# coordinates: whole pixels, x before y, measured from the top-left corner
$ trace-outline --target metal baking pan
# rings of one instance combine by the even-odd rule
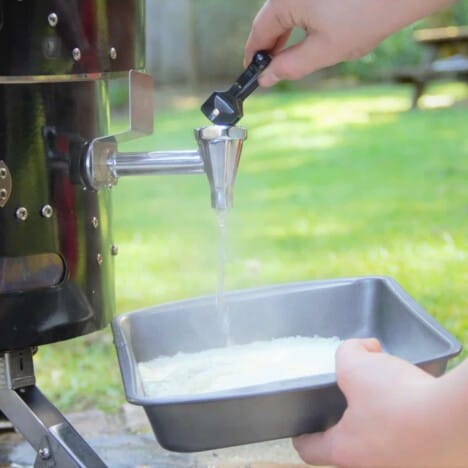
[[[159,443],[167,449],[180,452],[199,451],[275,439],[324,430],[338,421],[346,407],[345,398],[337,386],[334,373],[190,397],[153,398],[144,394],[136,364],[164,355],[170,356],[180,352],[195,352],[223,345],[223,335],[213,296],[158,306],[121,315],[113,319],[112,326],[126,397],[130,403],[143,406]],[[444,372],[448,359],[461,352],[461,345],[417,304],[394,280],[384,277],[359,278],[319,281],[275,286],[229,293],[226,298],[229,309],[233,341],[238,344],[289,336],[337,336],[342,339],[354,337],[376,337],[381,341],[384,350],[417,365],[436,376]]]

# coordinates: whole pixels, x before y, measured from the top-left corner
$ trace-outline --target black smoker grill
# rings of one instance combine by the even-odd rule
[[[212,207],[225,210],[231,206],[235,178],[246,130],[226,122],[194,130],[198,150],[132,153],[118,153],[118,143],[153,132],[152,79],[140,71],[144,68],[145,13],[143,0],[0,0],[0,367],[0,409],[37,451],[36,466],[104,466],[102,462],[63,417],[44,397],[35,385],[32,356],[37,346],[64,340],[94,332],[106,326],[114,314],[113,256],[118,253],[112,238],[109,188],[123,175],[206,173],[210,185]],[[129,131],[110,136],[108,80],[127,76],[129,81]],[[261,66],[254,64],[246,70],[233,98],[240,101],[253,91]],[[222,113],[229,116],[229,108]]]
[[[92,191],[84,179],[82,165],[88,146],[95,138],[109,135],[109,101],[107,79],[129,75],[129,71],[144,68],[144,2],[140,0],[0,0],[0,347],[0,409],[38,452],[35,466],[75,466],[99,467],[105,465],[62,416],[44,397],[35,385],[32,358],[34,347],[87,334],[106,327],[114,313],[113,258],[117,251],[112,239],[109,191]]]

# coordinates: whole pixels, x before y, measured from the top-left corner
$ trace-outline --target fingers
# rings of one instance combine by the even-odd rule
[[[244,62],[243,64],[245,69],[249,65],[253,58],[253,56],[257,51],[264,50],[268,51],[272,55],[274,55],[283,49],[289,38],[292,31],[288,31],[283,34],[277,38],[275,45],[271,48],[266,49],[266,48],[261,49],[261,48],[256,49],[252,54],[246,55],[244,57]]]
[[[329,465],[333,464],[333,449],[335,428],[331,428],[325,432],[320,433],[306,434],[296,437],[292,441],[294,447],[300,456],[306,463],[314,465]]]
[[[276,43],[275,46],[271,52],[274,56],[275,55],[281,51],[284,47],[289,39],[290,36],[292,31],[290,29],[278,38]]]
[[[332,65],[337,61],[332,58],[336,55],[333,50],[333,43],[325,35],[318,33],[312,28],[307,27],[298,11],[292,11],[290,3],[282,0],[268,0],[259,12],[254,20],[250,34],[246,44],[244,66],[250,63],[254,54],[260,50],[266,50],[273,54],[273,59],[271,63],[259,79],[259,84],[264,87],[272,86],[281,80],[294,80],[299,79],[320,68]],[[308,31],[306,38],[299,43],[283,50],[294,27],[298,27]]]
[[[293,22],[283,18],[284,14],[278,13],[283,9],[282,2],[267,1],[257,15],[253,23],[251,31],[245,47],[245,60],[246,64],[250,63],[254,54],[260,50],[274,51],[279,41],[286,35],[288,36],[294,26]]]
[[[283,50],[274,56],[271,63],[259,78],[259,84],[264,87],[272,86],[281,80],[297,80],[309,74],[318,69],[331,65],[334,62],[330,61],[332,55],[328,53],[327,44],[324,43],[323,37],[315,34],[310,34],[301,42]]]
[[[335,464],[338,451],[340,448],[338,445],[343,443],[343,434],[339,423],[323,433],[308,434],[302,435],[293,439],[293,445],[301,457],[306,463],[314,465],[331,465]],[[340,372],[344,367],[348,373],[349,364],[358,361],[371,353],[381,352],[381,346],[378,340],[374,338],[367,339],[351,339],[344,342],[338,349],[336,358],[337,364],[337,377],[340,378]]]

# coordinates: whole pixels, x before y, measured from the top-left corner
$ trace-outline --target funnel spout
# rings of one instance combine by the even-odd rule
[[[210,185],[211,195],[211,203],[213,208],[219,211],[224,211],[232,207],[234,185],[242,149],[243,143],[247,137],[247,130],[241,127],[212,125],[208,127],[196,129],[195,135],[208,179]]]

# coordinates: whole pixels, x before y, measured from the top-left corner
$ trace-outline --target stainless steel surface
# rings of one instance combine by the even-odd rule
[[[41,393],[35,385],[34,371],[31,347],[13,352],[0,353],[0,410],[15,424],[15,428],[20,432],[36,451],[37,455],[34,466],[48,468],[54,466],[66,468],[101,468],[106,466],[102,461],[62,415]]]
[[[55,27],[57,25],[58,21],[58,17],[56,13],[53,12],[48,15],[48,22],[51,27]]]
[[[16,218],[21,221],[26,221],[28,217],[29,214],[27,208],[23,207],[19,207],[16,211],[15,214]]]
[[[202,141],[215,142],[219,140],[224,140],[235,141],[240,140],[242,141],[247,139],[247,131],[244,127],[236,126],[211,125],[206,127],[202,127],[195,130],[195,135],[198,142]]]
[[[0,160],[0,208],[3,208],[7,203],[10,197],[12,189],[12,180],[10,172],[7,166],[4,161]]]
[[[81,59],[81,52],[79,48],[74,48],[72,51],[72,55],[74,60],[76,61],[80,61]]]
[[[223,211],[232,207],[234,192],[234,186],[241,154],[243,143],[247,137],[247,130],[241,127],[221,126],[215,125],[195,130],[195,134],[206,173],[210,184],[211,194],[211,204],[213,208]]]
[[[35,384],[35,380],[31,349],[24,350],[20,350],[0,353],[0,389],[7,389],[16,390],[16,389]]]
[[[85,156],[83,167],[83,178],[87,188],[91,188],[93,190],[98,190],[112,187],[117,183],[117,179],[113,175],[109,167],[109,161],[117,151],[117,142],[111,137],[103,137],[95,140],[90,144]]]
[[[137,365],[162,355],[171,356],[179,352],[194,352],[225,345],[222,321],[217,311],[215,297],[207,297],[154,307],[116,317],[111,323],[126,395],[129,402],[143,406],[160,444],[169,450],[182,451],[198,451],[293,436],[307,432],[323,431],[338,421],[346,407],[346,402],[336,383],[335,374],[322,375],[202,395],[156,398],[144,393]],[[235,345],[290,336],[337,336],[342,339],[354,337],[375,337],[380,340],[385,351],[398,356],[437,376],[444,372],[448,359],[461,351],[461,345],[432,318],[391,278],[366,277],[283,285],[235,292],[227,294],[225,301],[231,323],[231,339]]]
[[[45,204],[41,209],[41,216],[48,219],[52,217],[54,212],[52,206],[48,204]]]
[[[200,150],[161,151],[130,153],[119,153],[117,143],[114,137],[96,139],[91,144],[86,155],[84,166],[84,178],[90,187],[96,190],[111,187],[117,183],[119,178],[123,176],[185,174],[191,174],[206,173],[210,186],[212,208],[220,210],[227,210],[232,206],[234,185],[243,144],[248,135],[246,129],[239,127],[211,126],[195,130],[195,136]]]
[[[138,72],[134,70],[130,70],[128,74],[129,94],[129,129],[119,134],[113,135],[109,134],[95,138],[90,143],[84,159],[83,170],[83,177],[86,185],[94,190],[113,187],[117,182],[117,178],[112,173],[109,167],[109,162],[118,151],[118,144],[127,141],[143,136],[152,134],[153,130],[153,81],[151,76]]]
[[[153,86],[153,80],[151,76],[132,69],[129,73],[129,121],[130,125],[128,130],[122,133],[112,136],[120,143],[127,141],[143,136],[149,135],[153,133],[154,121]]]
[[[144,68],[145,19],[144,0],[20,0],[0,1],[0,342],[0,414],[5,415],[35,449],[36,455],[35,467],[101,467],[106,466],[63,417],[43,396],[36,387],[32,362],[32,347],[88,334],[107,325],[114,311],[113,257],[111,231],[110,193],[86,190],[81,167],[83,156],[91,142],[109,139],[109,94],[106,80],[128,74],[132,70]],[[152,106],[147,103],[148,78],[133,80],[130,112],[132,119],[131,129],[121,139],[141,135],[153,127]]]
[[[13,294],[20,291],[24,294],[37,289],[49,288],[60,285],[63,281],[67,271],[64,261],[60,255],[53,253],[46,253],[44,254],[39,254],[16,257],[0,257],[0,295],[5,294]],[[1,334],[6,335],[12,335],[17,328],[21,328],[25,325],[21,323],[22,326],[17,325],[11,330],[3,329]]]
[[[12,188],[8,202],[0,211],[0,350],[16,349],[64,340],[96,331],[107,325],[114,313],[114,281],[113,270],[114,258],[108,249],[113,242],[111,227],[112,217],[109,191],[96,192],[83,189],[80,167],[81,159],[87,143],[97,137],[109,133],[109,112],[108,91],[106,82],[56,83],[0,84],[0,134],[9,136],[0,139],[0,154],[11,176]],[[47,205],[53,208],[53,216],[49,218],[43,215],[42,208]],[[89,222],[94,216],[100,220],[97,230]],[[20,207],[27,209],[28,217],[22,209],[18,214],[23,221],[15,217]],[[96,257],[99,252],[104,259],[99,266]],[[42,19],[47,28],[47,14]]]
[[[132,70],[129,74],[129,129],[123,133],[95,138],[90,144],[84,158],[82,175],[86,185],[94,190],[109,188],[117,184],[119,177],[140,175],[187,174],[206,173],[210,186],[212,207],[222,211],[232,206],[233,190],[243,143],[247,137],[247,130],[241,127],[211,126],[195,130],[195,136],[199,150],[158,151],[131,153],[122,153],[118,151],[118,143],[153,133],[152,79],[147,75]]]
[[[116,72],[108,73],[104,72],[102,73],[91,73],[55,75],[33,75],[21,76],[15,75],[3,77],[0,77],[0,83],[7,84],[19,84],[42,83],[52,83],[75,82],[94,81],[114,79],[123,78],[127,76],[129,72]]]
[[[29,0],[25,1],[0,1],[1,26],[0,35],[0,83],[14,82],[43,81],[95,80],[97,78],[114,77],[131,69],[143,69],[145,54],[145,2],[141,0],[69,0],[65,1],[49,0]],[[113,47],[119,52],[115,59],[109,56],[109,51]],[[80,59],[76,61],[77,53],[71,53],[75,49],[79,50]]]
[[[49,448],[47,447],[43,447],[39,449],[38,452],[39,455],[42,460],[47,460],[51,457],[51,453]]]
[[[9,192],[4,188],[0,188],[0,207],[5,204],[6,204],[7,198],[8,200]]]
[[[111,155],[108,161],[108,166],[113,178],[117,179],[119,177],[137,175],[190,174],[203,173],[203,162],[197,150],[182,150],[180,151],[159,151],[144,153],[119,153]]]

